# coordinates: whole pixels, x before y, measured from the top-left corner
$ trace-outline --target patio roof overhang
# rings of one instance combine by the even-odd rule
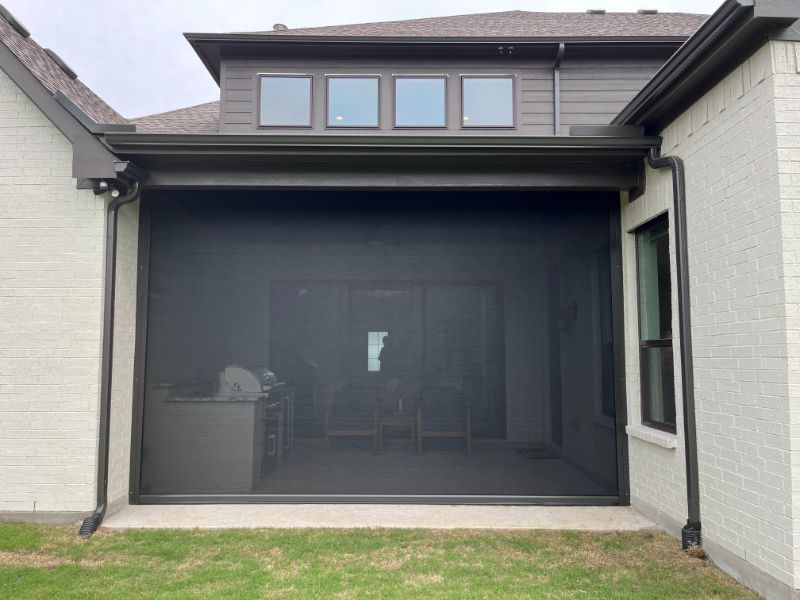
[[[116,156],[133,162],[149,174],[146,186],[152,188],[269,188],[273,187],[322,188],[497,188],[630,190],[640,186],[643,159],[651,149],[660,147],[661,138],[625,131],[619,135],[523,136],[299,135],[227,135],[108,133],[104,139]]]

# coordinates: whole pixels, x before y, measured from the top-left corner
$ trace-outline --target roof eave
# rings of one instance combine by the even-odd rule
[[[383,45],[407,44],[456,45],[486,43],[493,44],[500,43],[515,43],[548,44],[560,42],[599,44],[614,42],[683,42],[691,36],[550,36],[546,37],[512,36],[400,36],[298,35],[235,33],[205,33],[187,32],[182,35],[190,42],[234,42],[268,44],[312,44],[349,43]]]
[[[59,92],[52,94],[24,63],[4,43],[0,43],[0,68],[31,101],[71,143],[73,148],[72,165],[72,176],[78,180],[87,179],[114,178],[113,164],[116,159],[107,148],[90,129],[88,125],[95,122],[80,109]]]
[[[800,18],[800,3],[792,3],[781,0],[727,0],[676,52],[611,122],[615,125],[640,125],[650,132],[657,132],[720,81],[734,68],[770,39],[800,39],[800,31],[788,29]]]
[[[352,46],[389,52],[403,48],[431,49],[477,47],[513,44],[517,50],[527,47],[557,47],[561,42],[572,46],[595,47],[643,46],[678,46],[686,41],[690,36],[563,36],[541,37],[497,36],[488,37],[458,36],[441,37],[427,36],[349,36],[295,35],[236,33],[196,33],[190,32],[183,35],[196,52],[216,82],[220,84],[220,66],[224,46],[231,48],[258,48],[263,52],[273,48],[291,48],[302,49]]]

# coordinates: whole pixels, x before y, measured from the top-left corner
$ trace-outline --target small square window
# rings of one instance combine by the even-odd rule
[[[395,127],[446,127],[446,79],[442,76],[417,77],[407,76],[397,76],[394,81],[395,89],[395,110],[394,123]]]
[[[510,76],[462,76],[462,127],[514,127],[514,78]]]
[[[311,127],[311,111],[312,79],[311,75],[261,75],[260,80],[260,102],[259,125],[264,126]]]
[[[366,76],[362,77],[354,76],[329,76],[327,83],[327,123],[328,127],[376,127],[380,124],[378,120],[379,86],[379,78],[375,76]]]

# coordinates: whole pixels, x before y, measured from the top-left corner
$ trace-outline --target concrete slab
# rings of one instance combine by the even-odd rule
[[[206,505],[146,505],[128,506],[106,518],[102,526],[114,529],[137,528],[196,528],[205,529],[228,528],[411,528],[434,529],[500,529],[618,531],[657,529],[656,524],[630,507],[587,507],[424,505],[308,504],[281,505],[277,504],[264,504],[223,505],[210,504]]]

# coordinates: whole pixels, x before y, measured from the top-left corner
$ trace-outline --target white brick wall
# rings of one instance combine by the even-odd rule
[[[103,197],[96,197],[91,190],[78,190],[71,175],[72,145],[4,73],[0,70],[0,512],[92,511],[95,504],[96,464],[100,371],[105,210]],[[125,387],[130,388],[131,325],[130,284],[122,285],[120,349],[118,363],[122,368],[115,385],[118,399],[125,396]],[[121,222],[123,238],[121,277],[130,277],[131,267],[135,273],[135,247],[136,207],[130,207]],[[120,468],[127,470],[127,452]],[[125,439],[114,443],[115,453]],[[124,434],[129,441],[129,425]]]
[[[622,239],[624,296],[626,389],[628,405],[629,460],[632,504],[639,507],[643,504],[651,506],[674,520],[685,520],[686,505],[685,462],[682,440],[678,444],[678,437],[641,425],[641,403],[639,369],[639,334],[637,304],[637,287],[635,229],[664,213],[668,214],[669,226],[672,281],[675,281],[676,265],[674,250],[674,231],[671,207],[671,175],[669,171],[655,171],[647,169],[647,193],[632,203],[628,202],[627,195],[623,195],[621,217],[623,233]],[[680,391],[681,379],[680,372],[679,339],[675,339],[674,346],[675,389]],[[672,286],[673,331],[677,333],[677,290]],[[683,412],[679,399],[676,403],[676,423],[679,433],[683,427]]]
[[[132,403],[133,393],[133,370],[135,343],[136,294],[138,247],[139,201],[120,207],[118,215],[118,225],[114,357],[110,438],[109,475],[109,503],[116,506],[118,502],[127,503],[129,486]]]
[[[688,229],[703,536],[792,587],[799,587],[800,509],[800,417],[800,309],[800,271],[796,267],[800,253],[800,175],[797,135],[800,131],[800,78],[797,73],[797,45],[783,42],[767,44],[664,130],[663,153],[680,155],[686,163]],[[676,522],[686,521],[682,426],[679,414],[677,448],[672,451],[634,437],[640,421],[633,235],[625,239],[626,326],[629,419],[632,424],[630,453],[632,504],[658,510]],[[623,204],[623,224],[629,230],[672,205],[670,172],[647,172],[647,194],[630,205]],[[676,391],[681,388],[676,364]],[[677,319],[676,298],[672,318]]]
[[[775,100],[775,130],[777,138],[778,184],[780,195],[780,216],[782,232],[782,261],[785,327],[788,345],[786,386],[790,400],[788,406],[781,404],[780,409],[789,410],[780,427],[773,428],[774,435],[785,435],[789,438],[774,451],[774,459],[785,460],[788,453],[792,470],[792,479],[788,487],[785,481],[775,482],[790,491],[789,512],[792,523],[791,539],[794,549],[793,559],[795,587],[800,588],[800,266],[800,172],[800,43],[777,42],[772,45],[773,85]],[[786,520],[782,519],[777,524],[782,525]]]

